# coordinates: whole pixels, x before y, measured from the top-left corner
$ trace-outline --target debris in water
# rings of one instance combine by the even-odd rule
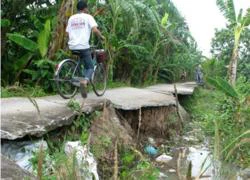
[[[1,153],[5,156],[14,161],[18,165],[22,168],[30,172],[31,173],[33,173],[33,170],[31,160],[33,158],[34,154],[35,153],[39,151],[40,147],[42,147],[44,151],[48,149],[48,146],[46,141],[42,140],[36,142],[30,141],[17,142],[15,141],[7,143],[3,143],[1,147]],[[46,163],[48,164],[49,168],[53,168],[50,166],[53,164],[49,161],[51,160],[46,159]]]
[[[144,149],[145,152],[151,156],[156,156],[158,152],[158,150],[154,147],[150,145],[147,145]]]
[[[168,176],[165,174],[161,172],[159,174],[159,179],[166,179]]]
[[[152,137],[148,137],[148,140],[149,144],[153,145],[154,147],[156,144],[155,140],[152,138]]]
[[[207,168],[208,168],[204,173],[203,175],[206,176],[211,176],[212,172],[211,161],[210,153],[207,149],[201,148],[197,149],[193,147],[189,147],[189,153],[187,157],[187,161],[190,162],[192,162],[192,176],[199,176],[200,172],[201,172]]]
[[[171,173],[175,173],[177,171],[174,169],[169,169],[168,171]]]
[[[71,141],[67,142],[66,141],[64,152],[69,156],[75,154],[79,167],[79,174],[86,180],[93,180],[91,179],[99,180],[99,177],[97,171],[97,163],[94,158],[93,154],[90,152],[89,151],[86,145],[84,146],[82,146],[80,141]]]
[[[164,153],[163,154],[159,156],[156,158],[156,162],[163,163],[167,163],[173,159],[172,157],[167,155]]]

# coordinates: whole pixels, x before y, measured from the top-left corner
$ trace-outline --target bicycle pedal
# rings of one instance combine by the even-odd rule
[[[80,82],[79,81],[77,82],[72,82],[73,85],[79,87],[80,87]]]

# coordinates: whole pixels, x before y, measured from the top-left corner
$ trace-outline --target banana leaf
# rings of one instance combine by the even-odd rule
[[[238,99],[239,97],[239,96],[235,89],[225,80],[219,77],[215,78],[217,79],[211,78],[208,77],[207,80],[208,83],[212,85],[219,90],[228,96],[234,98]]]
[[[7,33],[7,35],[8,39],[14,42],[20,46],[30,51],[34,52],[36,51],[38,47],[37,43],[36,43],[33,41],[18,33]]]

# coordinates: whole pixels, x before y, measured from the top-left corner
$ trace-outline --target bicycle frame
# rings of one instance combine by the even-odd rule
[[[69,60],[73,61],[77,61],[76,64],[76,66],[74,70],[72,75],[72,79],[68,81],[72,81],[73,78],[76,77],[75,74],[78,69],[81,69],[80,64],[81,66],[81,63],[79,59],[79,57],[77,60],[73,59],[65,59],[60,62],[57,66],[55,73],[55,75],[56,77],[59,72],[61,66],[65,61],[69,61]],[[93,60],[94,70],[95,72],[97,65],[96,57],[96,53],[95,50],[92,50],[93,53],[92,62]],[[81,77],[83,77],[82,71],[81,73]],[[74,85],[73,82],[72,84]]]
[[[84,79],[84,75],[83,68],[81,65],[81,62],[78,57],[77,60],[76,60],[72,58],[68,58],[61,61],[56,67],[54,77],[56,77],[52,80],[58,81],[56,83],[58,90],[59,94],[65,99],[68,99],[74,97],[77,92],[77,90],[80,86],[80,82],[83,77]],[[102,61],[100,62],[97,61],[97,52],[99,51],[94,49],[96,48],[91,48],[93,65],[94,65],[94,71],[90,80],[90,83],[93,89],[94,93],[98,96],[102,96],[104,93],[106,89],[106,73],[105,68]],[[70,83],[72,86],[72,91],[70,90],[70,86],[67,87],[67,83]],[[61,72],[65,72],[65,74],[61,76]],[[63,67],[67,68],[62,71]],[[70,66],[64,66],[64,64],[67,65],[67,64]],[[64,83],[66,83],[66,86],[64,86]],[[70,68],[71,64],[73,67]],[[63,88],[66,87],[66,89]]]

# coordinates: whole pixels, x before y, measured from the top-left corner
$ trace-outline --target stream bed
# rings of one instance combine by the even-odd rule
[[[161,179],[174,180],[194,179],[197,180],[199,179],[204,180],[250,180],[250,168],[242,169],[231,164],[227,164],[220,162],[214,160],[212,151],[209,143],[209,139],[202,135],[202,131],[198,127],[191,130],[193,131],[186,132],[184,136],[175,138],[174,142],[178,142],[173,146],[169,149],[168,154],[174,158],[166,164],[158,165],[164,175]],[[191,124],[192,127],[192,121]],[[169,145],[166,146],[169,147]]]

